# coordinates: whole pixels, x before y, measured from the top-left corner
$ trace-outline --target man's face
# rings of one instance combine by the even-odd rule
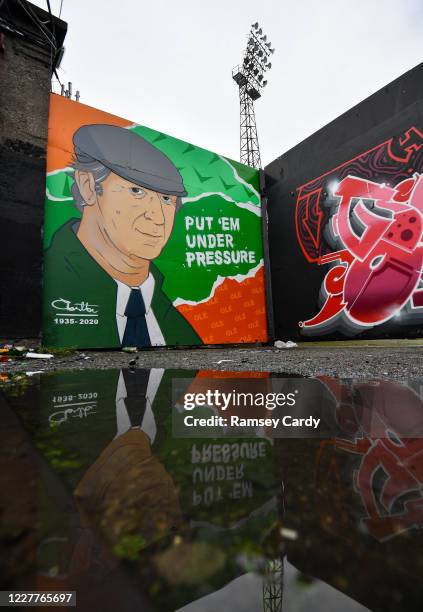
[[[169,239],[173,226],[176,207],[176,196],[163,194],[139,186],[126,180],[111,172],[109,176],[102,183],[103,193],[97,197],[98,205],[97,204],[98,219],[109,239],[119,251],[128,256],[152,260],[158,256]]]

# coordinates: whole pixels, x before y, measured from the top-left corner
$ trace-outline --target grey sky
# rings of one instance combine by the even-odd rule
[[[134,0],[63,0],[62,18],[68,22],[68,34],[65,42],[66,52],[59,74],[62,81],[72,80],[75,88],[80,89],[82,102],[191,142],[235,159],[239,159],[239,105],[237,88],[231,77],[231,69],[241,61],[250,25],[257,20],[276,49],[262,98],[255,103],[262,162],[266,164],[351,107],[422,60],[423,32],[423,0],[301,0],[288,2],[280,0],[155,0],[144,2]],[[58,15],[61,0],[51,0],[53,12]],[[46,0],[33,0],[34,4],[46,8]]]

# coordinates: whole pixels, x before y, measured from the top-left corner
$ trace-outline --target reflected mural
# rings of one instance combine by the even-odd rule
[[[222,596],[236,610],[271,610],[421,610],[423,598],[419,586],[423,568],[419,553],[423,513],[422,488],[423,424],[421,381],[343,380],[326,377],[307,379],[264,373],[159,370],[92,370],[49,373],[25,381],[25,385],[2,384],[1,439],[2,456],[0,514],[1,588],[76,589],[79,610],[131,610],[207,610],[222,606]],[[180,394],[203,392],[212,385],[221,392],[300,392],[299,414],[319,414],[328,435],[318,437],[301,432],[280,438],[263,426],[238,433],[219,427],[211,435],[175,436],[175,423],[185,418]],[[286,407],[267,410],[261,405],[249,411],[248,416],[280,418]],[[189,413],[204,417],[217,412],[211,406],[199,406]],[[313,606],[303,595],[313,593]],[[227,414],[235,412],[235,406],[227,406]]]

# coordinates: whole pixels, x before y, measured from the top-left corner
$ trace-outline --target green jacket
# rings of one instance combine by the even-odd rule
[[[113,348],[121,346],[116,321],[116,308],[117,284],[88,253],[72,229],[78,219],[72,219],[56,231],[49,248],[44,252],[43,344],[47,346],[60,347],[95,348]],[[172,303],[162,290],[163,276],[155,266],[151,263],[150,270],[155,280],[155,288],[151,304],[152,309],[167,345],[197,345],[202,343],[199,337],[184,317],[175,308]]]

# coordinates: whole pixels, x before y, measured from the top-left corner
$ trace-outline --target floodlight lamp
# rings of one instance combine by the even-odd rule
[[[259,50],[258,55],[259,57],[263,57],[263,51],[261,50]]]
[[[258,77],[258,80],[261,81],[263,80],[263,76],[261,73]]]
[[[275,51],[274,47],[273,49],[270,49],[270,53],[272,53],[272,55]]]
[[[256,67],[253,71],[254,75],[256,75],[260,72],[259,71]]]
[[[268,82],[266,81],[268,80],[264,80],[262,84],[264,88],[266,86]]]
[[[262,39],[265,43],[267,39],[267,37],[265,34],[262,38]]]
[[[270,69],[272,66],[273,65],[269,62],[267,65],[267,69]]]
[[[251,26],[256,29],[258,29],[259,25],[258,22],[255,23]]]
[[[256,32],[260,35],[262,35],[262,29],[261,28]]]

